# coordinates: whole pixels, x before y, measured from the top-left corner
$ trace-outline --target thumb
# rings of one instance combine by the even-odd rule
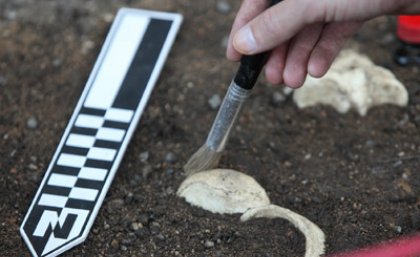
[[[233,39],[233,45],[236,50],[243,54],[253,54],[269,50],[285,42],[302,30],[304,26],[317,22],[352,21],[363,21],[385,14],[389,14],[399,12],[407,12],[410,6],[415,12],[420,5],[414,1],[364,0],[349,0],[347,1],[339,0],[317,1],[311,0],[284,0],[266,10],[242,27],[235,35]]]
[[[272,49],[296,35],[308,22],[309,17],[305,17],[305,13],[307,13],[307,6],[298,3],[303,1],[285,0],[267,9],[245,25],[235,34],[232,42],[235,49],[239,52],[247,55],[261,52]]]

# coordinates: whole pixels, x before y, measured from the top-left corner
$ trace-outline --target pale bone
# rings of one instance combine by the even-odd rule
[[[304,234],[306,241],[306,248],[305,257],[319,257],[324,251],[324,245],[325,237],[323,232],[313,223],[304,217],[287,209],[270,204],[270,201],[264,189],[251,177],[242,173],[232,170],[220,169],[205,171],[193,174],[183,182],[177,192],[177,195],[183,198],[192,205],[200,207],[211,212],[223,214],[242,213],[241,221],[246,221],[255,218],[283,218],[288,220],[299,230]]]
[[[392,104],[405,107],[408,103],[408,93],[403,84],[388,70],[382,67],[376,65],[367,57],[358,53],[353,50],[343,50],[332,65],[326,75],[321,78],[315,78],[308,76],[303,86],[294,91],[293,99],[299,108],[303,108],[319,104],[323,104],[333,106],[339,113],[345,113],[352,108],[356,109],[360,115],[365,116],[370,107],[377,106],[384,104]]]
[[[249,209],[270,204],[270,201],[264,189],[251,177],[242,173],[233,170],[223,169],[216,169],[197,173],[190,176],[182,183],[177,192],[177,195],[186,199],[186,201],[195,206],[198,206],[211,212],[225,214],[242,213]]]
[[[324,234],[320,228],[315,224],[306,218],[285,208],[280,207],[275,205],[270,205],[266,206],[258,207],[246,211],[240,218],[243,222],[256,218],[281,218],[285,219],[289,221],[298,229],[304,234],[306,241],[306,246],[305,257],[318,257],[324,253],[324,244],[325,238]]]

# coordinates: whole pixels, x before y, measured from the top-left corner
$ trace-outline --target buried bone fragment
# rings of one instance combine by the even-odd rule
[[[191,204],[197,206],[214,213],[226,214],[243,213],[240,220],[244,222],[254,218],[282,218],[289,221],[304,234],[306,241],[306,248],[305,257],[318,257],[324,253],[325,245],[324,246],[325,236],[321,229],[315,224],[306,218],[285,208],[270,204],[270,201],[265,191],[252,177],[237,171],[225,169],[214,169],[216,170],[203,171],[189,176],[181,185],[178,190],[177,194]]]
[[[270,202],[265,190],[251,177],[242,173],[233,170],[223,169],[215,169],[208,171],[200,172],[192,175],[183,182],[179,188],[177,194],[191,204],[202,208],[211,212],[225,214],[242,213],[251,208],[268,205]]]
[[[325,245],[324,247],[325,236],[321,229],[315,224],[306,218],[301,215],[294,212],[290,210],[279,206],[273,205],[266,206],[258,207],[248,210],[239,218],[244,222],[256,218],[280,218],[288,220],[290,222],[299,230],[304,234],[306,240],[306,244],[305,257],[318,257],[324,253]]]
[[[315,78],[308,76],[304,85],[300,88],[294,91],[293,99],[299,108],[304,108],[320,104],[332,106],[340,113],[345,113],[354,108],[361,116],[365,116],[371,107],[378,106],[385,104],[391,104],[405,107],[408,103],[408,92],[404,86],[394,75],[391,71],[375,64],[366,56],[349,49],[350,50],[343,50],[332,65],[329,71],[321,78]]]

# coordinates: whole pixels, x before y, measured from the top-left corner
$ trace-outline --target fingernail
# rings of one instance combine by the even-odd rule
[[[235,47],[238,51],[246,54],[250,54],[254,53],[257,47],[255,38],[250,27],[251,26],[246,25],[237,32],[234,38],[234,42],[233,43]]]

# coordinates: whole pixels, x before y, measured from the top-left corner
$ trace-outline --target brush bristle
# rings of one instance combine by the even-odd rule
[[[211,169],[216,168],[219,162],[222,152],[217,152],[213,150],[212,150],[205,145],[204,145],[194,153],[189,160],[184,166],[184,172],[185,172],[187,176],[189,176],[198,172]]]

